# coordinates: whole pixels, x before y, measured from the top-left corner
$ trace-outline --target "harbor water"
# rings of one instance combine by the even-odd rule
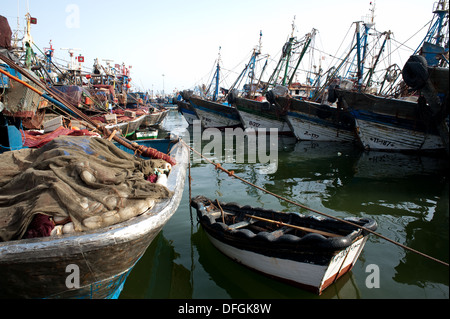
[[[447,158],[374,152],[363,152],[352,144],[305,142],[298,142],[290,138],[279,138],[276,168],[269,173],[261,171],[262,163],[237,163],[226,159],[225,149],[219,156],[209,153],[204,155],[252,183],[281,196],[323,213],[341,218],[353,216],[374,218],[378,224],[378,233],[396,242],[448,263],[449,256],[449,163]],[[267,277],[234,262],[214,248],[197,222],[194,210],[189,208],[189,184],[187,176],[182,200],[178,209],[131,272],[120,295],[121,299],[302,299],[449,299],[449,274],[448,267],[428,258],[387,241],[371,233],[362,253],[353,269],[334,283],[319,296]],[[226,202],[233,202],[283,211],[312,214],[307,210],[276,198],[229,176],[205,161],[193,161],[191,169],[191,187],[192,197],[200,195]],[[176,110],[171,110],[160,130],[160,135],[171,132],[187,139],[192,136],[184,119]]]

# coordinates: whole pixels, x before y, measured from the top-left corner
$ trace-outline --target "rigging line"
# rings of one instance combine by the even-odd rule
[[[364,230],[374,235],[403,248],[410,251],[449,267],[449,264],[445,262],[428,255],[390,239],[365,227],[358,225],[347,220],[336,217],[316,210],[301,204],[293,201],[269,191],[250,182],[234,174],[234,171],[229,171],[221,166],[219,163],[215,163],[209,159],[204,156],[199,152],[186,143],[183,139],[179,139],[183,144],[215,167],[228,174],[228,176],[233,177],[243,182],[264,192],[277,198],[299,207],[303,208],[317,214],[340,221],[353,226]]]

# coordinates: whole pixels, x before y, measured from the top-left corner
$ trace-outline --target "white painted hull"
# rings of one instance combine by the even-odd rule
[[[196,112],[204,128],[219,128],[232,127],[236,127],[241,125],[241,122],[227,117],[226,116],[222,116],[216,113],[205,111],[199,108],[196,108]]]
[[[183,116],[186,121],[189,125],[193,125],[193,121],[195,120],[199,120],[199,119],[194,109],[190,106],[184,106],[184,105],[180,103],[178,106],[178,110]]]
[[[187,122],[189,125],[193,125],[193,121],[195,120],[199,120],[198,116],[195,114],[193,114],[183,111],[183,113],[182,113],[184,118]]]
[[[325,121],[322,122],[318,121],[313,121],[307,120],[301,117],[296,116],[294,112],[289,112],[286,118],[293,131],[295,136],[300,140],[315,141],[325,141],[348,142],[352,142],[356,140],[356,136],[354,132],[349,130],[339,129],[331,125],[327,125]]]
[[[291,134],[292,132],[287,122],[282,120],[276,120],[270,119],[266,117],[243,111],[239,109],[239,114],[243,125],[245,129],[250,128],[256,129],[263,128],[269,129],[272,128],[277,128],[279,134]]]
[[[224,254],[234,260],[250,268],[260,272],[310,289],[320,293],[338,278],[350,270],[356,262],[367,240],[367,236],[356,241],[350,246],[333,257],[328,265],[320,265],[267,256],[248,251],[242,250],[226,244],[216,239],[208,234],[208,236],[214,246]]]
[[[444,145],[440,136],[404,128],[398,127],[360,119],[356,119],[356,123],[358,136],[364,148],[370,150],[397,151],[408,151],[435,150],[444,149]]]

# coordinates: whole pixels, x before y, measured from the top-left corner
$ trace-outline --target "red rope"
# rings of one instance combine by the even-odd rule
[[[139,145],[136,143],[132,143],[134,144],[130,144],[135,148],[135,151],[139,152],[142,156],[149,157],[153,159],[160,159],[164,160],[172,165],[176,165],[176,160],[172,157],[171,156],[157,150],[153,148],[144,146],[143,145]]]

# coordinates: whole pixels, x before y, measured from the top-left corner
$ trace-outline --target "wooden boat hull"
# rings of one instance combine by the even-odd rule
[[[152,139],[156,139],[158,136],[158,130],[154,129],[152,130],[140,130],[136,131],[136,139],[139,140]]]
[[[205,100],[191,96],[189,99],[192,107],[194,108],[204,128],[227,128],[242,127],[238,112],[234,107],[229,107],[218,103]]]
[[[368,232],[342,222],[329,219],[321,219],[294,214],[283,213],[229,203],[220,203],[224,212],[234,214],[236,219],[243,214],[273,219],[279,221],[290,221],[290,225],[310,225],[316,229],[333,229],[342,231],[347,227],[340,237],[327,238],[322,235],[310,233],[301,237],[291,233],[281,233],[279,228],[272,232],[254,232],[249,228],[238,228],[236,224],[232,226],[224,224],[220,216],[210,205],[211,201],[201,196],[197,196],[192,201],[192,206],[196,208],[198,220],[213,245],[224,254],[234,260],[254,270],[313,292],[319,294],[344,274],[351,270],[361,253],[367,240]],[[375,230],[377,226],[375,221],[362,218],[349,218],[350,221],[371,230]]]
[[[236,98],[236,107],[238,111],[243,125],[245,129],[249,128],[258,129],[263,128],[267,129],[274,128],[278,129],[278,134],[290,135],[294,135],[290,127],[286,121],[284,116],[276,112],[275,108],[271,107],[268,102],[262,102],[246,99],[240,98]]]
[[[363,238],[353,243],[350,247],[333,257],[328,265],[319,265],[307,262],[299,262],[284,258],[277,258],[240,249],[226,244],[207,234],[212,244],[225,255],[239,263],[266,275],[302,288],[315,293],[320,294],[339,278],[352,269],[365,245],[367,238]]]
[[[410,128],[388,124],[393,121],[388,120],[384,123],[379,121],[380,116],[374,114],[358,111],[354,111],[358,135],[360,141],[363,147],[368,150],[389,151],[431,151],[444,150],[445,146],[441,138],[438,134],[430,134]]]
[[[178,112],[182,114],[184,118],[187,122],[189,125],[193,125],[193,121],[195,120],[199,120],[199,118],[195,110],[190,104],[189,102],[183,101],[177,101],[178,108]]]
[[[171,198],[157,203],[154,207],[143,214],[122,223],[110,226],[99,230],[65,235],[4,242],[0,243],[0,298],[117,298],[130,271],[165,224],[175,212],[181,199],[184,186],[188,157],[188,150],[178,142],[171,153],[177,161],[168,178],[167,187],[175,193]],[[138,141],[145,146],[156,145],[157,149],[167,152],[170,140],[157,140],[155,141]],[[79,272],[79,287],[70,286],[71,267],[76,267]]]
[[[106,126],[107,129],[111,131],[115,129],[119,131],[121,135],[127,137],[135,133],[135,132],[140,126],[144,121],[147,115],[141,115],[135,119],[127,122],[124,122],[116,124],[111,124]]]
[[[169,111],[170,110],[163,110],[163,111],[147,114],[142,124],[144,126],[155,126],[161,124],[167,115]]]
[[[355,118],[357,129],[358,138],[365,149],[384,151],[436,151],[444,150],[445,146],[436,128],[430,121],[425,121],[426,117],[426,111],[421,109],[419,103],[403,100],[389,99],[372,95],[349,91],[336,89],[337,96],[341,99],[345,106],[348,107]]]
[[[289,105],[286,119],[298,140],[316,141],[341,142],[353,142],[357,140],[355,132],[355,127],[354,120],[349,113],[336,108],[312,102],[283,97],[276,98],[278,104],[285,107]]]

